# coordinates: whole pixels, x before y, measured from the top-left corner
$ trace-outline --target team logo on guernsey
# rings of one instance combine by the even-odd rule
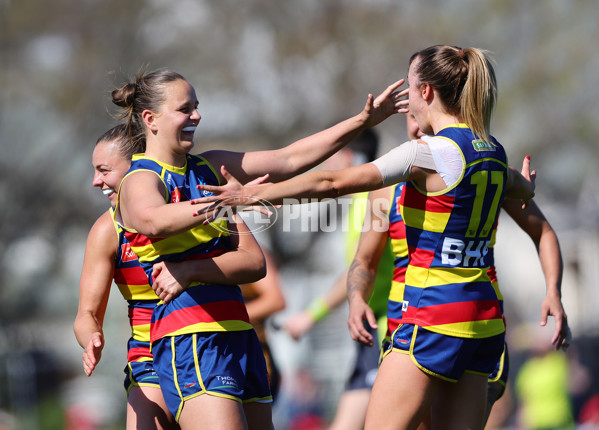
[[[121,258],[122,262],[126,262],[133,261],[137,260],[137,256],[133,250],[132,252],[131,245],[128,243],[124,243],[126,244],[121,245]]]
[[[481,140],[473,140],[472,143],[474,150],[479,152],[484,151],[495,151],[496,149],[495,145],[492,144],[492,143]]]
[[[174,188],[172,192],[171,193],[171,203],[177,203],[182,201],[182,194],[180,188]]]
[[[403,301],[402,304],[402,312],[408,311],[407,310],[409,305],[409,301]]]
[[[397,215],[401,215],[401,207],[400,203],[401,197],[397,197],[395,203],[396,208],[395,213]]]

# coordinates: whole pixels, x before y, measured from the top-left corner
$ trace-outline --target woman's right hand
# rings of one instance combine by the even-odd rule
[[[372,310],[362,298],[356,295],[349,303],[349,309],[348,326],[352,339],[367,346],[373,346],[375,341],[370,333],[364,325],[364,321],[368,321],[370,326],[375,329],[378,327],[376,319]]]

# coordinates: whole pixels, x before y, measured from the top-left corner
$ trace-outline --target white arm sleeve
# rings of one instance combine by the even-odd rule
[[[372,162],[379,170],[383,179],[384,186],[392,185],[401,182],[407,181],[410,176],[412,167],[415,166],[433,170],[437,170],[430,148],[425,144],[420,144],[415,140],[411,140],[400,145]]]
[[[436,170],[441,176],[448,187],[459,181],[463,174],[465,166],[465,161],[463,155],[456,145],[449,140],[440,137],[422,136],[421,139],[427,143],[431,154],[436,166]]]

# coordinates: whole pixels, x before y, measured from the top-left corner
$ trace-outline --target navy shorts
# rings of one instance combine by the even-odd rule
[[[478,374],[487,376],[491,374],[496,367],[504,349],[505,333],[486,338],[462,338],[435,333],[413,324],[402,324],[391,334],[391,341],[384,355],[392,351],[409,354],[416,365],[427,374],[446,380],[454,382],[458,381],[464,373]]]
[[[128,342],[128,363],[124,370],[125,375],[124,386],[128,394],[132,386],[144,386],[160,388],[157,372],[155,371],[153,357],[150,351],[150,343],[146,341],[142,341],[130,338]]]
[[[509,374],[509,357],[507,344],[504,344],[504,349],[500,359],[498,361],[495,369],[489,376],[488,382],[489,386],[488,394],[487,398],[491,405],[496,401],[503,396],[506,387]]]
[[[372,389],[378,369],[380,354],[380,347],[379,347],[377,330],[372,328],[366,321],[364,326],[373,337],[374,341],[374,345],[371,347],[358,343],[357,344],[357,353],[353,370],[347,383],[346,390]]]
[[[254,330],[196,333],[163,338],[154,342],[152,348],[155,364],[164,398],[168,408],[178,421],[184,401],[206,394],[231,399],[244,403],[253,402],[272,402],[266,365],[261,346]]]
[[[156,388],[160,388],[158,376],[154,368],[154,362],[150,360],[148,361],[137,361],[128,363],[124,370],[125,374],[124,386],[128,395],[131,388],[135,386],[147,386]]]

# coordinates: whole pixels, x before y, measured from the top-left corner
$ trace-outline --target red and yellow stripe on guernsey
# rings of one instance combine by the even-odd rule
[[[138,347],[134,347],[129,349],[127,355],[127,361],[130,362],[153,361],[153,356],[150,351],[149,342],[148,346]]]
[[[177,254],[184,253],[196,246],[209,242],[215,238],[228,235],[227,224],[226,219],[222,218],[213,223],[205,226],[197,226],[183,233],[174,236],[162,238],[149,238],[143,235],[130,232],[126,233],[127,238],[131,243],[132,250],[138,255],[141,262],[144,263],[151,262],[164,255]]]
[[[129,309],[129,317],[132,333],[131,338],[128,343],[128,349],[127,356],[128,362],[149,361],[153,361],[153,356],[150,349],[150,324],[153,307],[133,307]]]
[[[149,342],[150,338],[150,327],[151,319],[153,308],[134,307],[129,309],[129,318],[132,331],[132,338],[136,340]]]
[[[399,282],[394,279],[391,284],[388,307],[389,311],[387,320],[388,330],[387,335],[389,335],[395,331],[400,323],[400,319],[393,317],[401,315],[401,309],[404,296],[405,286],[405,282]],[[405,267],[404,272],[405,274]]]
[[[389,227],[389,235],[391,247],[394,256],[408,256],[408,247],[406,239],[406,235],[405,226],[403,220],[402,221],[391,223]]]
[[[194,306],[185,307],[175,310],[164,316],[154,321],[151,336],[151,343],[165,336],[177,336],[177,335],[208,331],[213,332],[236,331],[248,330],[252,328],[244,302],[233,300],[223,300]],[[196,288],[210,288],[210,286],[197,286]]]
[[[114,280],[124,298],[127,300],[156,300],[157,296],[149,284],[145,272],[142,267],[138,265],[139,266],[119,268],[115,271]]]
[[[428,197],[412,187],[405,187],[401,197],[401,213],[404,220],[410,220],[408,226],[419,229],[429,231],[440,233],[444,232],[454,206],[454,198],[450,195],[443,195],[432,197]],[[409,196],[410,207],[404,205],[408,196]]]
[[[416,306],[416,304],[409,303],[402,313],[402,323],[411,323],[424,327],[428,330],[442,334],[463,337],[484,338],[499,334],[506,330],[496,296],[487,300],[481,300],[450,302],[427,306]],[[420,288],[441,287],[449,292],[458,284],[490,283],[486,268],[425,268],[414,266],[409,266],[406,273],[406,284],[413,288]]]

